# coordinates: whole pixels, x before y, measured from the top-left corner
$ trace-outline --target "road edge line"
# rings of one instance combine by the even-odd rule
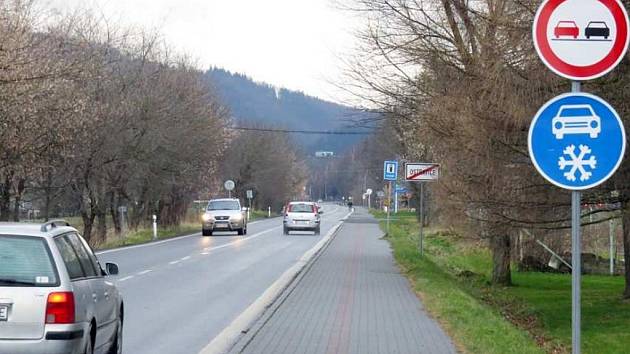
[[[194,232],[196,233],[186,234],[165,239],[147,242],[135,245],[129,245],[111,248],[102,250],[98,250],[94,252],[97,256],[103,254],[107,254],[116,252],[129,250],[143,247],[159,245],[161,244],[175,241],[185,239],[196,236],[200,236],[202,232]],[[270,218],[253,221],[247,225],[251,225],[269,220],[275,219],[280,217],[274,217]]]
[[[345,221],[352,213],[350,212],[335,225],[330,230],[317,244],[303,254],[297,262],[287,270],[251,304],[213,339],[210,343],[203,348],[198,354],[226,354],[237,343],[242,334],[246,333],[249,329],[282,294],[291,284],[315,255],[329,243]]]

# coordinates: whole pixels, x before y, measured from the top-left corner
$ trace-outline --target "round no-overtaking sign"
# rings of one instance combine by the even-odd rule
[[[617,66],[624,56],[628,48],[629,38],[629,24],[627,12],[619,0],[547,0],[539,8],[534,20],[533,31],[534,44],[541,59],[553,72],[570,80],[580,81],[593,79],[603,76]]]

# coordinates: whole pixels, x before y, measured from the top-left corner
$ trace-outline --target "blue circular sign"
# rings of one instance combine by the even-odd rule
[[[621,119],[615,110],[604,100],[594,95],[586,93],[568,93],[554,98],[548,102],[538,111],[531,124],[528,137],[529,154],[535,166],[542,176],[555,185],[569,190],[582,190],[594,187],[606,181],[618,168],[623,158],[626,145],[625,131]]]

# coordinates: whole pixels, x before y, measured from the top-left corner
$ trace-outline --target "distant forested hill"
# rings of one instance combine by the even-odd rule
[[[271,126],[296,130],[348,130],[357,131],[357,128],[349,128],[351,119],[355,119],[365,114],[355,109],[312,97],[300,92],[288,90],[282,88],[278,89],[268,84],[255,82],[245,75],[229,72],[222,69],[214,68],[206,71],[206,77],[225,104],[229,107],[234,118],[243,124],[252,123],[260,123]],[[294,135],[294,141],[299,141],[308,154],[318,150],[323,150],[339,152],[361,140],[364,136],[336,135]]]

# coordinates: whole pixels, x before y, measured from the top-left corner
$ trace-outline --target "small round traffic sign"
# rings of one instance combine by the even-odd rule
[[[231,180],[227,180],[224,184],[224,188],[229,191],[233,190],[235,187],[235,182]]]
[[[534,20],[533,31],[534,44],[541,59],[549,68],[557,74],[571,80],[580,81],[593,79],[603,76],[617,66],[624,56],[628,48],[629,38],[629,24],[627,12],[619,0],[546,0],[539,8]]]
[[[528,137],[529,154],[536,168],[542,176],[555,185],[569,190],[582,190],[594,187],[606,181],[618,168],[623,158],[626,144],[625,131],[619,115],[609,104],[599,97],[586,93],[568,93],[554,98],[545,104],[537,113],[531,124]]]

